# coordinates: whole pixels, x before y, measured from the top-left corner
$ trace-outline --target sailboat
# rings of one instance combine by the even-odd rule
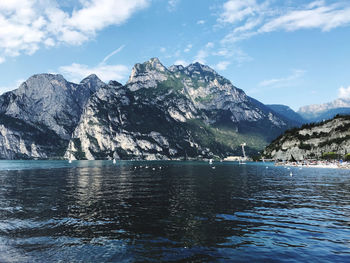
[[[246,157],[244,146],[245,148],[246,144],[247,143],[243,143],[241,144],[243,156],[241,159],[240,157],[239,164],[246,164],[246,162],[245,162],[247,158]]]
[[[68,162],[71,163],[72,163],[71,151],[70,153],[69,151],[69,155]]]

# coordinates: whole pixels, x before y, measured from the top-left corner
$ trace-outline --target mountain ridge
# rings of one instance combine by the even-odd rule
[[[296,124],[277,114],[261,103],[245,94],[243,90],[237,88],[228,80],[209,67],[198,63],[191,64],[186,67],[174,66],[167,68],[155,57],[143,63],[136,63],[125,86],[114,80],[106,84],[93,74],[85,78],[78,84],[67,81],[61,75],[45,74],[35,75],[19,86],[21,97],[14,90],[0,96],[0,141],[4,145],[0,149],[0,158],[14,159],[19,158],[54,158],[97,159],[123,158],[128,159],[175,159],[187,156],[191,158],[217,156],[223,157],[231,154],[240,154],[240,144],[244,141],[252,142],[246,150],[256,152],[284,130]],[[55,149],[55,139],[61,147]],[[47,144],[38,138],[47,138]],[[21,131],[20,125],[27,128]],[[45,134],[50,134],[50,141]],[[30,90],[23,92],[27,86]]]
[[[309,122],[317,122],[333,118],[335,115],[340,114],[350,114],[350,98],[340,98],[331,102],[320,104],[315,104],[304,106],[300,108],[299,109],[297,113],[299,114],[305,119]]]
[[[350,115],[336,115],[333,119],[327,120],[317,123],[306,124],[299,128],[288,130],[282,135],[277,138],[269,145],[265,148],[264,153],[265,157],[277,160],[289,160],[294,159],[298,160],[311,159],[321,159],[328,153],[335,153],[344,156],[349,153],[350,145]]]

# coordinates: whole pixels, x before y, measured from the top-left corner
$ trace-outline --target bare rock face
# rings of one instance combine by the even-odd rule
[[[288,160],[292,159],[291,156],[296,160],[300,160],[317,158],[317,159],[321,158],[324,153],[330,152],[334,152],[340,155],[344,155],[349,153],[350,145],[350,116],[338,116],[333,119],[315,124],[308,124],[304,125],[299,129],[294,129],[286,131],[284,134],[275,140],[265,149],[264,153],[266,157],[278,160]]]
[[[4,126],[0,139],[7,142],[2,146],[6,148],[0,154],[0,158],[8,158],[12,159],[21,156],[21,158],[55,158],[63,155],[66,146],[79,120],[84,107],[89,97],[101,87],[105,85],[96,75],[92,75],[86,78],[79,84],[70,83],[64,79],[62,75],[46,74],[39,74],[31,77],[26,81],[20,85],[19,89],[3,94],[0,98],[0,125]],[[34,142],[30,132],[27,131],[28,127],[35,129],[35,135],[42,138],[38,145]],[[11,130],[13,123],[22,123],[22,128]],[[57,139],[57,144],[50,144],[53,138]],[[23,147],[15,147],[17,140]],[[7,154],[12,151],[14,154]]]
[[[136,64],[133,69],[129,80],[125,86],[110,84],[98,90],[89,100],[85,108],[78,125],[74,132],[66,152],[65,157],[71,156],[77,159],[110,159],[114,158],[131,159],[168,159],[221,156],[240,153],[240,144],[244,141],[251,142],[251,151],[256,151],[266,145],[267,141],[292,125],[259,102],[249,97],[241,90],[233,86],[231,82],[216,73],[213,69],[198,63],[192,64],[187,67],[173,66],[168,69],[160,63],[158,59],[154,58],[142,64]]]

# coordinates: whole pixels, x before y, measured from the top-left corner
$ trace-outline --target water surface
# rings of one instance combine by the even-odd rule
[[[0,262],[350,262],[350,172],[345,170],[324,169],[275,167],[270,164],[254,164],[240,165],[233,163],[215,163],[211,166],[203,162],[119,162],[114,166],[111,161],[75,161],[71,164],[65,161],[0,161]]]

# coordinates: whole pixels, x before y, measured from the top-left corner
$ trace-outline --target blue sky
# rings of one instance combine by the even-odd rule
[[[90,73],[96,73],[104,82],[113,79],[125,83],[134,64],[146,61],[152,57],[158,57],[165,66],[176,64],[188,64],[196,61],[209,65],[249,95],[264,103],[285,104],[296,110],[301,106],[328,102],[335,99],[350,97],[350,1],[317,0],[313,1],[291,0],[138,0],[9,0],[0,2],[0,93],[17,87],[23,81],[34,74],[47,72],[63,74],[65,78],[71,81],[78,82]]]

